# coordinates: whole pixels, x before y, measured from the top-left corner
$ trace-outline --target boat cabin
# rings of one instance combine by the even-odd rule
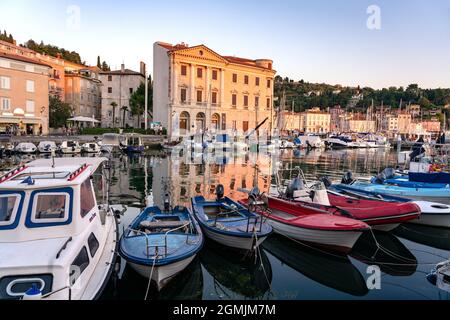
[[[82,297],[86,292],[86,285],[75,286],[83,281],[89,280],[97,262],[106,236],[102,229],[105,224],[107,210],[98,205],[94,189],[98,189],[102,196],[106,196],[102,178],[97,184],[93,178],[95,172],[101,168],[105,158],[58,158],[54,159],[39,159],[14,169],[0,178],[0,258],[0,299],[18,299],[34,284],[44,295],[59,290],[52,298],[63,299]]]

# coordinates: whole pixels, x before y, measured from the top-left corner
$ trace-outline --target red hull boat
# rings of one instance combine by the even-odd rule
[[[370,228],[366,223],[353,219],[337,215],[330,215],[329,212],[298,203],[294,203],[280,199],[269,197],[267,200],[267,210],[262,208],[256,207],[255,212],[267,218],[267,223],[270,224],[275,232],[287,237],[309,243],[317,246],[321,246],[343,252],[348,253],[361,235]],[[248,205],[248,200],[241,200],[240,203],[244,205]]]
[[[373,228],[378,230],[387,231],[394,229],[400,224],[412,220],[417,219],[420,215],[420,208],[415,204],[411,202],[401,203],[355,198],[328,192],[329,205],[325,205],[317,203],[297,199],[289,201],[292,205],[301,207],[305,205],[329,212],[334,215],[344,216],[365,222]]]

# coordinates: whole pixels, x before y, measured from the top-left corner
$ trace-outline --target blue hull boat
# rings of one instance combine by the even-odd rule
[[[127,146],[124,151],[127,153],[141,153],[145,151],[144,146]]]
[[[424,183],[409,182],[405,181],[401,182],[397,179],[394,182],[390,179],[381,184],[360,182],[354,182],[351,186],[352,188],[376,193],[386,195],[390,195],[399,197],[410,198],[416,200],[423,200],[427,201],[431,200],[437,202],[448,202],[450,198],[450,186],[447,185],[443,186],[430,187],[429,185],[424,185]]]
[[[163,211],[157,207],[149,207],[144,210],[131,224],[124,232],[120,241],[119,253],[131,266],[139,274],[154,281],[160,289],[176,275],[189,265],[203,246],[204,240],[201,230],[198,224],[191,216],[188,210],[182,207],[177,207],[171,210]]]
[[[243,206],[227,197],[218,196],[217,200],[211,201],[207,201],[202,195],[191,199],[193,214],[204,232],[205,236],[223,245],[237,249],[246,250],[254,250],[271,234],[272,228],[267,224],[263,222],[262,218],[250,212]]]

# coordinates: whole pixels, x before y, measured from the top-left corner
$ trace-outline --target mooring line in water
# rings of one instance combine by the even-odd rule
[[[416,251],[432,255],[437,257],[442,258],[446,260],[449,260],[450,258],[448,257],[443,256],[439,254],[433,253],[418,249],[411,249],[411,251]]]
[[[370,228],[370,231],[373,238],[377,246],[377,250],[378,249],[395,258],[404,259],[402,260],[409,261],[415,261],[412,259],[410,259],[397,254],[382,246],[381,246],[377,240],[372,228]],[[415,264],[417,264],[416,262]]]
[[[258,237],[256,232],[254,232],[254,235],[256,243],[256,253],[257,257],[259,255],[260,264],[263,271],[264,275],[269,287],[269,294],[273,293],[272,292],[271,282],[269,280],[263,262],[262,255],[260,250],[260,246],[258,244]]]
[[[154,258],[154,259],[151,270],[147,287],[144,301],[148,300],[147,299],[151,284],[152,278],[153,273],[155,265],[156,265],[156,261],[158,257],[158,255],[157,254]],[[157,285],[159,285],[158,283]]]

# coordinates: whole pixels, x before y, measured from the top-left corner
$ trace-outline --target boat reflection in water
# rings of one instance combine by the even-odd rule
[[[394,230],[394,234],[400,237],[420,244],[439,249],[450,251],[450,229],[414,224],[403,224]]]
[[[240,253],[211,242],[207,240],[200,254],[200,260],[202,265],[212,278],[213,293],[208,297],[203,298],[210,299],[266,299],[270,298],[270,289],[272,278],[272,271],[270,263],[265,253],[260,249],[260,255],[256,258],[253,256],[244,256]]]
[[[380,232],[374,231],[374,233],[368,232],[365,233],[360,237],[350,253],[350,256],[368,265],[375,265],[379,266],[381,271],[389,275],[396,276],[410,276],[416,272],[418,263],[416,258],[400,240],[395,236],[386,232]]]
[[[362,275],[349,259],[347,255],[342,255],[321,251],[298,244],[290,240],[278,235],[272,235],[267,241],[263,243],[263,248],[282,262],[297,271],[301,273],[309,278],[326,286],[355,296],[365,296],[368,292],[366,282]]]
[[[200,262],[197,257],[188,267],[174,277],[173,281],[169,282],[159,293],[155,286],[151,286],[147,300],[201,300],[203,293],[203,276]],[[146,294],[148,281],[127,265],[121,278],[115,280],[115,283],[111,282],[106,289],[102,299],[109,300],[143,300]],[[121,263],[126,263],[123,259]]]

